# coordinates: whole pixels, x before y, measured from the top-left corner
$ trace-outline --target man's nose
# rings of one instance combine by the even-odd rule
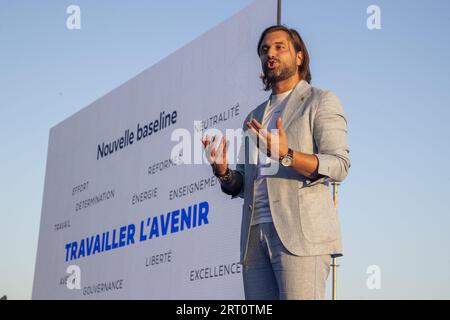
[[[275,58],[276,54],[276,52],[275,48],[271,47],[269,49],[268,47],[267,55],[268,59],[270,59]]]

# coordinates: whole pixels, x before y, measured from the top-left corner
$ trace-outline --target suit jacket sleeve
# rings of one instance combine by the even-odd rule
[[[313,134],[315,143],[318,151],[316,155],[319,161],[318,172],[319,175],[326,176],[337,182],[341,182],[347,177],[349,167],[350,169],[349,148],[347,142],[347,120],[342,106],[337,96],[333,92],[327,91],[323,93],[315,115]]]

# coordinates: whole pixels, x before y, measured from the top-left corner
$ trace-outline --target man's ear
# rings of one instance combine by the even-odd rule
[[[303,52],[301,51],[299,51],[296,56],[296,62],[297,66],[301,66],[303,62]]]

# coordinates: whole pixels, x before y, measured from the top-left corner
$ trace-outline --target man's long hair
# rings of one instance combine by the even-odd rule
[[[299,67],[299,73],[302,79],[311,84],[310,60],[308,52],[306,46],[299,33],[295,29],[291,29],[286,27],[282,25],[275,25],[265,29],[261,35],[258,43],[257,50],[258,56],[260,56],[260,49],[262,42],[267,34],[277,31],[282,31],[286,32],[289,36],[290,40],[294,47],[296,53],[302,52],[303,58],[301,65]],[[272,84],[268,80],[267,75],[263,75],[262,80],[265,87],[264,90],[268,91],[272,89]]]

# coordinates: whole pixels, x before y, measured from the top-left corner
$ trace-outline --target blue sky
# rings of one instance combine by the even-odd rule
[[[344,240],[345,256],[340,259],[339,294],[342,299],[450,299],[450,232],[450,173],[447,167],[450,156],[450,127],[447,123],[450,116],[450,13],[450,2],[445,0],[385,1],[313,1],[283,0],[283,23],[300,30],[311,55],[313,85],[335,91],[341,99],[349,120],[349,139],[352,164],[349,176],[340,190],[340,214]],[[8,1],[0,0],[0,119],[1,123],[0,192],[0,295],[7,294],[10,299],[30,299],[31,293],[43,191],[49,129],[53,126],[160,60],[248,5],[250,0],[207,1],[203,0],[127,1]],[[71,4],[80,5],[82,14],[82,30],[70,31],[66,28],[66,8]],[[366,8],[373,3],[381,8],[381,30],[368,30]],[[381,271],[381,288],[373,291],[366,287],[367,269],[371,265],[378,265]]]

